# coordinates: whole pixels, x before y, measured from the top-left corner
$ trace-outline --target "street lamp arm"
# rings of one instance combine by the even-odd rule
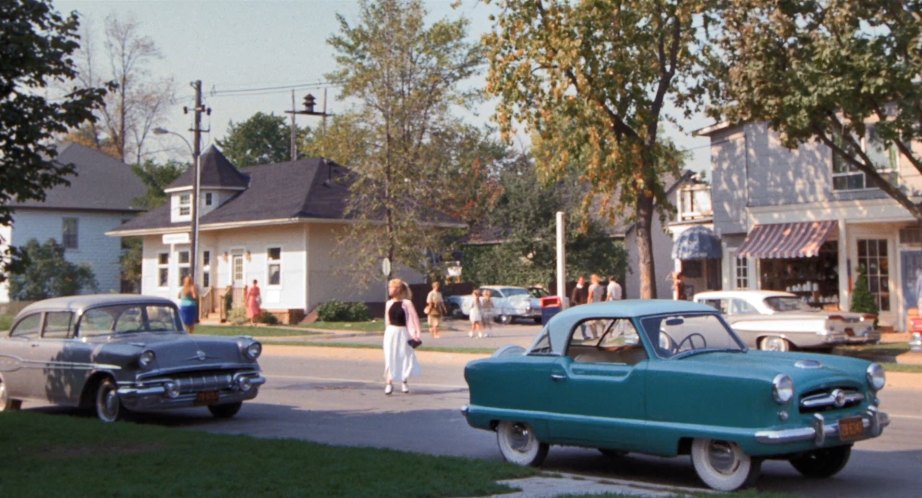
[[[194,153],[192,144],[182,135],[178,133],[172,131],[161,127],[156,127],[151,131],[156,135],[172,135],[178,137],[186,144],[190,151]]]

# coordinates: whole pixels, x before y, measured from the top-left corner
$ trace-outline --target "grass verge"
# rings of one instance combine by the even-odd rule
[[[880,364],[884,367],[886,372],[892,372],[915,373],[922,373],[922,365],[906,364],[902,364],[891,362],[884,362]]]
[[[313,335],[314,333],[309,331],[292,328],[270,327],[263,326],[255,327],[245,326],[203,325],[198,325],[195,330],[195,334],[222,336],[240,336],[267,337],[275,337],[296,336]]]
[[[497,462],[414,454],[380,449],[336,447],[292,440],[257,439],[245,436],[215,434],[125,423],[103,424],[94,419],[69,416],[14,412],[0,415],[0,461],[16,463],[0,467],[0,495],[23,497],[68,496],[145,496],[196,497],[356,496],[395,497],[418,496],[480,496],[512,491],[495,481],[534,475],[534,470]]]
[[[301,327],[310,330],[329,331],[327,330],[344,331],[351,331],[367,333],[374,333],[383,334],[385,326],[383,321],[372,320],[374,321],[354,322],[328,322],[318,321],[308,324],[298,325]]]
[[[384,349],[381,344],[354,343],[346,342],[310,341],[300,341],[272,340],[271,342],[267,341],[264,345],[308,346],[315,347],[349,348],[358,349]],[[454,353],[483,355],[495,353],[495,348],[470,348],[458,347],[436,346],[428,346],[424,344],[418,351],[424,352],[429,351],[435,352]]]

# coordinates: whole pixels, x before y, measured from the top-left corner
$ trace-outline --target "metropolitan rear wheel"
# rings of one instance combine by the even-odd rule
[[[230,418],[237,414],[242,406],[242,402],[238,402],[234,403],[214,405],[209,405],[208,408],[212,415],[217,418]]]
[[[759,342],[759,350],[770,351],[786,352],[790,350],[790,342],[783,338],[774,336],[762,338]]]
[[[539,442],[529,424],[522,422],[515,422],[503,421],[498,424],[496,429],[498,446],[505,460],[523,466],[540,466],[548,453],[549,445]]]
[[[827,478],[833,476],[843,469],[849,460],[850,456],[851,446],[836,447],[817,449],[790,459],[791,465],[803,475],[812,478]]]
[[[732,491],[753,484],[759,477],[761,465],[761,460],[752,458],[743,452],[739,445],[733,442],[708,439],[695,439],[692,444],[691,451],[691,460],[699,477],[707,486],[720,491]]]
[[[97,417],[102,421],[108,423],[117,421],[122,416],[122,408],[117,391],[117,387],[112,379],[106,378],[101,381],[97,388],[95,400],[95,406]]]
[[[19,410],[21,406],[21,400],[10,399],[7,392],[5,383],[0,378],[0,412],[11,411]]]

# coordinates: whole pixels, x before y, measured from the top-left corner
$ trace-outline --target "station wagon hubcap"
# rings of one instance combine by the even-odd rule
[[[717,471],[723,474],[731,474],[738,469],[740,462],[734,450],[729,443],[722,441],[712,441],[708,448],[708,457],[710,465]]]

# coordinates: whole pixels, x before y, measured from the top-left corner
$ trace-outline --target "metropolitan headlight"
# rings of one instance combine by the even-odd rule
[[[886,381],[884,368],[878,363],[871,363],[866,370],[866,375],[868,383],[872,390],[877,391],[881,390],[885,385]]]
[[[144,369],[150,368],[153,364],[156,358],[155,353],[149,350],[143,352],[139,357],[139,366]]]
[[[772,381],[772,394],[773,398],[777,403],[782,404],[786,403],[792,399],[794,392],[794,387],[792,379],[788,375],[782,374],[777,374]]]
[[[251,360],[256,360],[260,356],[262,349],[262,345],[258,342],[252,342],[245,348],[244,352],[247,358]]]

